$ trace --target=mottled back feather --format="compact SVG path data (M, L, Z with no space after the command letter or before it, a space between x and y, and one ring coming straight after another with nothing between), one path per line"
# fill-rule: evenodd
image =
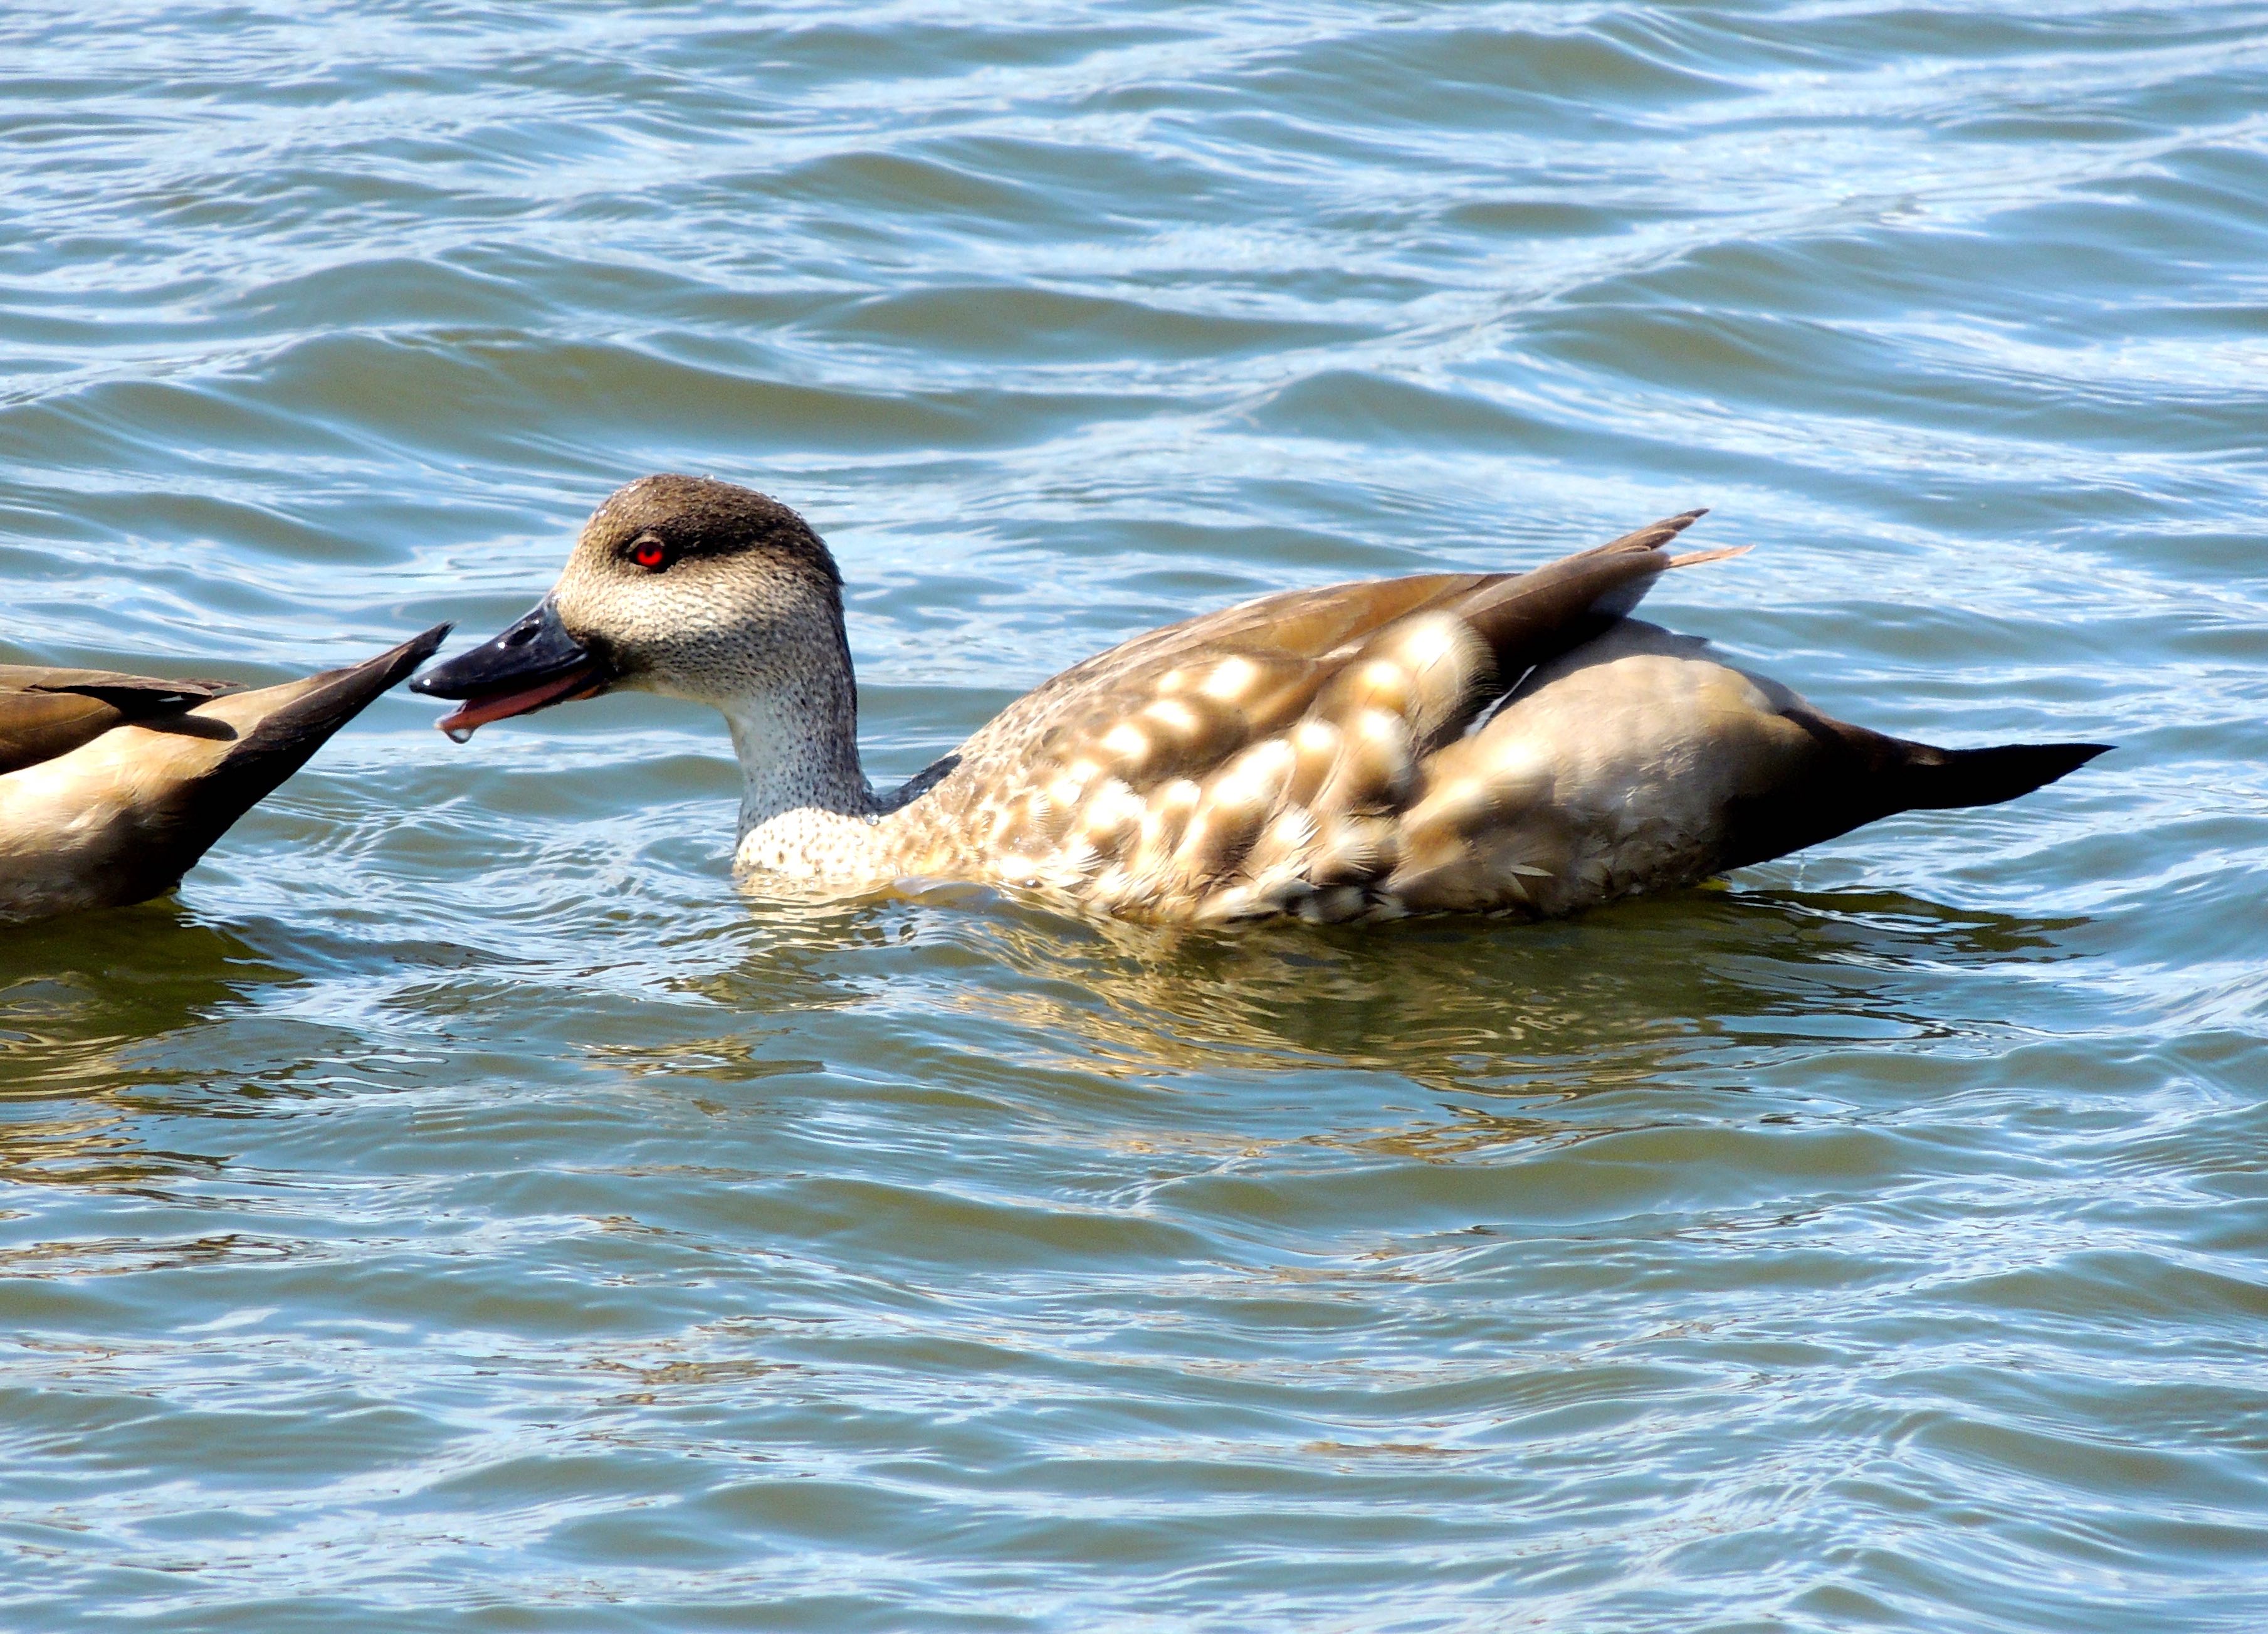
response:
M1122 912L1204 899L1204 918L1279 911L1335 892L1319 912L1336 918L1398 863L1399 813L1423 793L1427 758L1456 742L1531 670L1591 639L1622 617L1668 567L1738 551L1672 558L1662 548L1702 514L1696 510L1529 573L1434 574L1279 593L1141 636L1068 669L1019 700L961 747L955 765L922 774L927 790L889 802L898 855L908 873L951 873L989 857L1005 876L1060 885Z

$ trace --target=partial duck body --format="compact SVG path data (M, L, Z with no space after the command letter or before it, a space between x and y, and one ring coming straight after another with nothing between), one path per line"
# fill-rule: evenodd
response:
M737 868L754 888L861 892L910 879L963 880L1034 889L1105 913L1214 922L1287 915L1339 921L1449 910L1555 917L1778 856L1898 811L1998 803L2052 781L2104 750L2092 743L1942 750L1832 720L1778 684L1731 666L1705 644L1628 617L1662 573L1742 553L1671 551L1697 510L1527 573L1442 573L1287 591L1149 632L1071 668L1034 691L895 794L878 797L859 767L854 688L836 562L799 515L762 495L711 479L658 475L623 487L593 514L551 595L495 640L430 670L413 688L463 703L439 724L460 738L482 724L626 686L706 702L725 715L744 773Z
M299 768L336 731L432 654L450 628L445 624L362 663L273 687L248 690L223 682L163 679L100 671L0 664L0 923L137 902L166 892L241 816Z

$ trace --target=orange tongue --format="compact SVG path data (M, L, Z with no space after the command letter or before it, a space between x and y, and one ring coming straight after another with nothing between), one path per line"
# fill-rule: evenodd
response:
M465 742L477 728L493 721L527 713L563 696L593 679L589 669L580 669L521 691L493 695L464 702L436 724L457 742Z

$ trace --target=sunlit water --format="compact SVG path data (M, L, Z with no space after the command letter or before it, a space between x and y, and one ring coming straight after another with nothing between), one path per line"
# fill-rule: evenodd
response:
M14 5L1 20L0 655L273 680L364 654L445 617L485 635L541 592L582 514L619 481L665 468L748 480L804 508L844 562L873 770L902 775L1058 666L1131 632L1265 588L1366 574L1525 564L1701 503L1699 543L1760 548L1662 586L1653 605L1851 717L1938 742L2101 738L2119 752L2014 806L1897 820L1713 888L1540 928L1463 922L1171 938L958 895L813 913L743 902L727 876L734 774L713 716L622 697L445 742L425 699L389 696L225 841L170 902L0 936L0 1627L343 1631L733 1628L2249 1630L2268 1626L2267 817L2268 8L2191 4L886 8L403 4L356 8Z

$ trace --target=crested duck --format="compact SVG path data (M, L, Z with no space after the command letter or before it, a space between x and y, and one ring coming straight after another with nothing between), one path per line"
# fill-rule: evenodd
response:
M1703 643L1627 617L1660 573L1742 553L1740 549L1670 553L1697 510L1526 573L1446 573L1281 592L1138 636L1056 675L895 793L878 796L862 771L838 566L798 513L761 493L712 479L659 474L625 485L596 509L549 595L495 639L425 672L412 689L460 704L438 724L460 742L480 725L625 687L703 702L725 714L744 777L735 870L755 887L856 893L908 878L965 880L1035 889L1105 913L1214 922L1285 915L1337 921L1451 910L1554 917L1773 858L1901 810L1994 804L2060 778L2108 746L2062 743L1946 750L1834 721L1780 684L1730 666Z
M165 893L248 810L292 774L335 733L433 654L450 628L446 623L364 662L275 686L249 690L223 681L163 679L94 670L0 664L0 923L136 902Z

